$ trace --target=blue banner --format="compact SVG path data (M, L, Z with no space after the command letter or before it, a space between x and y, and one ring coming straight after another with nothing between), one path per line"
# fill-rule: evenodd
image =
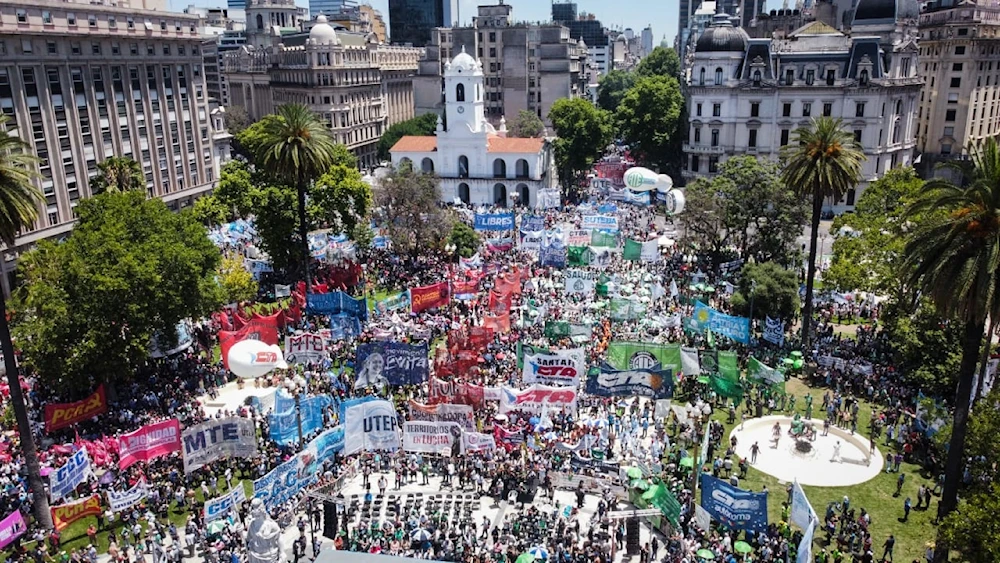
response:
M384 236L374 236L372 243L373 248L378 249L387 249L389 245L389 241L388 237Z
M650 203L650 192L635 192L631 190L625 190L624 202L627 203L640 206L648 206Z
M566 266L567 256L567 250L561 237L561 233L547 233L543 238L539 255L539 261L542 266L548 266L562 268Z
M322 294L318 293L310 293L307 297L307 303L306 312L310 314L317 314L332 315L344 313L355 316L362 321L367 321L368 315L367 298L355 298L341 291L335 292Z
M362 344L357 347L355 370L356 377L355 388L359 389L371 386L394 385L416 385L427 381L429 372L428 349L427 343L416 345L394 342L375 342Z
M268 416L269 432L269 438L279 445L283 446L298 442L298 414L295 404L295 400L283 388L276 392L274 412ZM324 409L330 405L331 401L328 396L314 396L301 399L301 415L303 437L323 428L323 417Z
M339 421L342 425L346 415L346 410L351 407L368 402L379 399L379 397L370 395L360 397L356 397L339 402Z
M697 323L698 330L707 329L741 343L749 345L750 337L750 322L749 318L727 315L716 310L697 300L692 319Z
M505 231L514 229L514 214L510 211L509 213L475 214L474 225L475 230L486 231Z
M674 378L671 369L645 369L615 370L609 366L604 366L599 373L593 374L588 377L586 387L586 392L597 396L639 396L657 399L665 399L672 398L674 390Z
M602 204L598 207L598 212L602 214L608 214L617 212L618 208L616 204L610 203Z
M544 217L535 215L522 215L520 231L535 232L544 230Z
M358 337L361 332L361 327L360 322L356 316L345 313L334 315L330 315L328 318L330 324L331 336L331 340L341 340Z
M314 483L317 479L316 473L309 471L310 462L309 457L299 454L280 465L261 478L254 481L254 497L262 499L266 507L270 510L286 502L304 488Z
M757 532L764 532L768 525L767 504L767 493L756 493L731 486L726 482L707 474L701 474L701 506L715 519L731 529L750 530Z

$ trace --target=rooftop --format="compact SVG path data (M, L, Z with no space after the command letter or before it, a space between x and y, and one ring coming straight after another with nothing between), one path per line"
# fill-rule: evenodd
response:
M540 138L506 138L495 135L489 135L487 139L487 152L494 153L537 154L542 150L545 140ZM436 152L437 137L433 136L403 136L390 150L394 152Z

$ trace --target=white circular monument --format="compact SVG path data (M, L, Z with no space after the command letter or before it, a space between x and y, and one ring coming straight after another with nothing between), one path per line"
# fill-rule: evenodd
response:
M751 449L756 442L759 448L756 461L750 466L786 482L797 480L801 485L835 487L863 483L877 476L884 466L884 459L878 448L870 455L870 443L868 437L830 425L828 435L823 436L823 420L801 418L804 428L803 436L795 437L789 434L794 422L789 416L766 416L747 420L732 431L730 435L737 438L736 454L750 462L753 458ZM775 422L780 426L780 437L776 442L773 437ZM809 424L814 432L813 436L806 436Z

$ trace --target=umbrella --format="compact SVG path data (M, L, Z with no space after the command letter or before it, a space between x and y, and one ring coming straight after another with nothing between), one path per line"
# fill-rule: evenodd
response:
M682 468L683 467L693 468L694 463L694 459L691 457L685 457L680 460L679 464Z
M733 546L734 551L745 554L752 552L753 548L747 542L743 541L736 541Z
M429 541L432 537L431 532L425 529L417 529L410 533L411 540L420 542Z
M700 376L696 378L698 383L706 384L710 383L710 378L707 376Z
M532 555L536 559L548 559L548 551L543 547L539 546L535 546L528 549L527 554Z
M642 479L636 479L631 482L630 486L637 489L647 491L650 487L649 483L646 480Z
M524 553L516 559L515 563L533 563L535 559L530 553Z
M540 422L540 418L538 417L531 417L529 420L529 424L533 426L539 424Z
M632 466L627 469L626 474L628 478L633 479L637 479L643 476L642 470L638 467Z
M704 559L711 560L715 558L715 554L711 551L707 549L699 549L696 553L697 556Z
M216 520L209 523L207 527L207 531L208 535L213 535L221 533L225 529L227 524L226 524L225 520Z

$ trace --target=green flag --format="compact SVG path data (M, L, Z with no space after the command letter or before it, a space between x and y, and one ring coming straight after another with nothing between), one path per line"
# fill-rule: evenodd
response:
M518 369L523 369L523 358L525 355L546 354L551 353L548 349L528 344L523 344L519 341L516 348L517 362Z
M747 368L748 377L760 380L773 384L784 383L785 379L782 372L774 368L768 366L751 356L748 361Z
M714 391L725 398L736 399L741 399L743 395L742 387L738 381L732 381L720 376L711 376L711 385Z
M649 505L660 510L661 512L673 526L677 527L679 524L679 518L681 510L681 506L679 502L676 498L663 484L659 484L649 501Z
M615 369L622 370L652 367L653 364L659 363L662 369L671 369L675 372L680 370L681 362L681 355L680 344L650 344L635 342L612 341L609 345L607 352L607 362Z
M597 247L616 247L616 239L615 235L597 230L593 230L591 234L591 245Z
M569 266L584 266L590 264L591 253L590 252L589 247L581 246L570 246L567 250L567 262Z
M628 238L625 242L622 258L625 260L636 261L640 260L642 247L641 243Z
M718 354L718 358L719 372L722 376L731 381L739 381L740 377L736 353L728 351L720 351Z

